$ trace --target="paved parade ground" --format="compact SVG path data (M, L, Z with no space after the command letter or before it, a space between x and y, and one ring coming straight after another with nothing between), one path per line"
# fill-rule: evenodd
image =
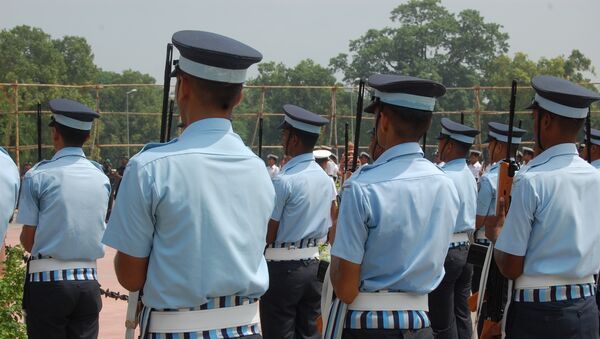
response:
M102 297L103 307L100 316L100 327L99 338L106 339L120 339L124 337L125 329L125 318L127 303L126 301L111 299ZM113 261L116 251L110 247L105 247L105 257L101 259L97 262L98 268L98 278L102 288L126 294L126 290L120 286L115 275L113 265ZM21 229L21 225L14 224L10 224L8 229L6 243L9 245L15 245L19 244L19 237Z

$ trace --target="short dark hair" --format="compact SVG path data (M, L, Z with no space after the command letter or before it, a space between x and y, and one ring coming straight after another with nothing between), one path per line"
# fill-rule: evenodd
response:
M284 122L283 128L287 129L293 134L297 136L300 140L302 144L305 151L310 151L314 148L319 138L319 134L311 133L294 128L294 127L286 122Z
M190 80L198 95L206 99L208 103L223 110L229 111L233 110L236 101L243 88L243 84L236 84L214 81L199 78L183 72L179 69L180 74L184 74L189 77Z
M382 104L381 110L387 112L397 134L406 137L416 139L414 140L421 138L427 131L431 122L433 112L406 108L390 105Z
M460 150L461 154L464 154L466 158L469 155L471 146L473 145L466 143L453 139L448 136L446 136L446 140L447 138L448 142L451 142Z
M573 135L577 134L582 128L586 118L570 118L559 115L549 111L543 108L538 105L537 107L538 113L538 119L541 119L543 114L548 114L554 119L558 120L559 124L563 129L566 134Z
M64 141L65 146L72 147L82 147L85 142L90 135L90 131L87 131L71 128L58 123L54 122L53 127L55 127L58 132L62 137Z

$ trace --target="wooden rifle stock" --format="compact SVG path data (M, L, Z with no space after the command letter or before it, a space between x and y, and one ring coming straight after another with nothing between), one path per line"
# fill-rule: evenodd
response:
M509 126L506 158L498 167L499 172L498 177L496 205L496 215L500 215L500 201L502 197L504 200L504 213L507 213L510 203L510 197L514 176L517 169L517 166L515 162L512 158L512 148L513 126L515 113L515 109L517 86L517 81L513 80L512 82L510 103L509 120Z

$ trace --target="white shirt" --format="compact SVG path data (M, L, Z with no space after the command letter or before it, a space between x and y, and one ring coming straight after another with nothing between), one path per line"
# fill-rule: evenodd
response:
M474 164L468 164L468 166L476 180L479 180L481 168L482 166L480 162L479 161Z
M275 164L271 166L267 166L267 169L270 176L272 178L279 174L280 170L280 168L276 165Z

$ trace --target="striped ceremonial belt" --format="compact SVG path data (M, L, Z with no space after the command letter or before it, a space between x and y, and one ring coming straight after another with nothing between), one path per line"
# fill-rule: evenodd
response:
M336 298L331 305L324 331L324 339L340 339L344 328L384 328L407 329L417 329L429 327L430 323L426 313L428 310L428 299L427 295L419 295L410 293L379 291L381 292L363 292L359 293L351 305L347 305ZM365 319L364 324L359 321L354 321L353 318Z
M294 242L275 244L270 244L265 251L265 259L268 261L293 261L302 260L319 259L319 250L317 240L313 239L307 239L296 242Z
M566 278L558 276L543 275L541 276L521 276L515 282L515 290L513 294L512 301L519 302L547 302L571 300L593 296L596 294L596 289L593 275L581 278Z
M65 261L52 258L46 258L44 259L32 259L29 263L28 273L29 275L29 281L34 282L65 281L97 280L96 271L96 261Z
M251 335L260 334L258 326L260 322L259 305L256 299L234 296L229 296L209 299L209 302L199 307L169 310L155 310L145 306L142 311L140 326L142 334L147 334L149 338L155 339L172 338L234 338Z
M469 238L467 233L463 232L459 233L453 233L451 241L449 247L450 249L455 248L466 245L469 243Z

